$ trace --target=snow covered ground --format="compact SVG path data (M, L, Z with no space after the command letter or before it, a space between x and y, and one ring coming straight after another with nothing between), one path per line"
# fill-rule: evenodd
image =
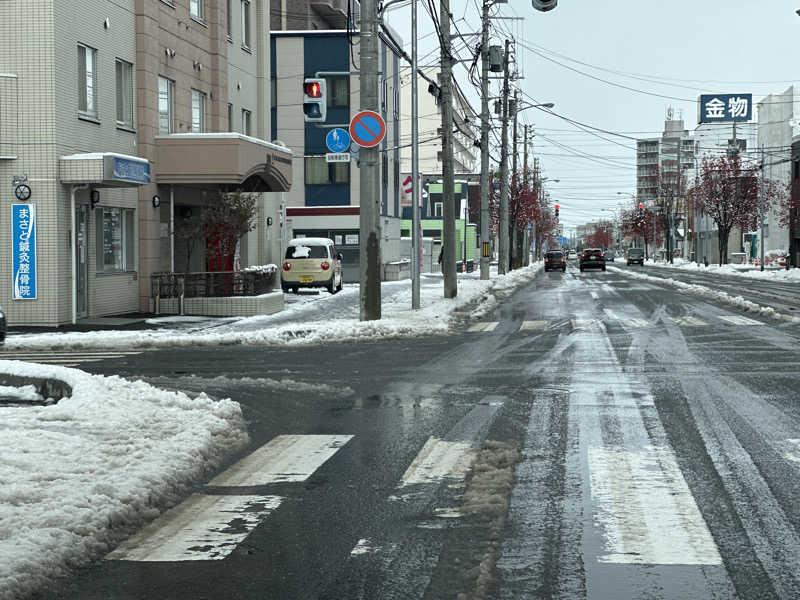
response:
M784 268L768 267L762 272L759 267L750 265L735 265L731 264L723 265L710 264L707 268L702 264L687 261L683 259L674 259L674 265L667 262L656 262L652 260L646 261L645 265L654 267L678 269L703 273L737 276L747 278L764 279L774 281L795 281L800 283L800 269L792 269L788 271Z
M178 501L188 485L201 479L226 456L248 443L239 405L231 400L214 401L203 394L193 399L182 393L162 391L142 382L130 382L117 377L92 376L76 369L11 361L0 361L1 372L40 378L54 378L67 382L73 389L72 396L50 405L32 404L42 400L30 385L19 388L17 394L4 386L2 397L14 399L14 406L0 406L0 600L14 599L44 584L50 578L104 553L159 513L159 509Z
M95 376L66 367L0 360L0 373L63 380L73 388L72 396L48 405L32 386L0 388L0 453L0 600L14 599L46 583L48 579L101 556L166 508L179 500L189 486L203 480L225 457L246 445L247 435L239 404L230 400L215 401L202 394L195 398L116 377ZM470 318L480 318L521 285L533 279L541 269L541 263L481 282L478 273L459 275L457 299L442 298L442 276L423 277L420 311L412 311L410 281L383 284L383 320L363 323L358 320L358 286L348 286L342 293L290 297L288 310L272 316L237 319L163 318L159 330L17 335L6 339L8 348L159 347L240 343L283 344L420 335L447 332L458 320L458 311L468 309Z
M375 321L359 322L359 285L347 285L342 292L332 296L324 292L317 294L286 295L287 307L284 311L271 315L234 319L163 318L156 321L164 326L156 330L79 332L9 335L4 346L10 350L102 348L107 349L156 348L235 344L274 345L310 344L324 342L406 337L445 333L458 321L458 312L476 306L476 316L487 312L495 306L498 298L510 293L520 285L531 280L543 268L540 262L500 277L494 272L489 280L481 281L478 272L458 275L458 296L452 300L443 298L442 275L426 275L421 278L421 310L411 310L411 280L383 283L382 288L382 319Z

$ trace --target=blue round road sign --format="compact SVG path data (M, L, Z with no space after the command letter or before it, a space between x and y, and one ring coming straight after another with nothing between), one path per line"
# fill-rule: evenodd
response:
M326 144L331 153L341 153L346 152L349 148L351 143L350 136L347 131L341 128L334 128L326 135Z
M360 146L369 148L378 145L384 138L386 131L386 124L383 118L377 113L373 111L361 111L355 115L351 121L349 129L350 135L353 141Z

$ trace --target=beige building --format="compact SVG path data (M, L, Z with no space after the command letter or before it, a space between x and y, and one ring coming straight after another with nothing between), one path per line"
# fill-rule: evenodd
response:
M174 270L205 270L203 247L187 265L173 234L179 221L195 218L223 192L241 189L259 193L257 230L248 235L241 249L242 265L280 262L279 219L281 196L291 183L291 151L270 142L269 87L268 0L40 0L10 0L0 4L0 27L3 49L0 55L0 176L7 182L0 194L0 210L11 217L13 204L32 205L36 219L31 227L36 239L32 257L6 227L0 234L0 276L16 284L0 287L0 298L11 325L58 325L80 318L149 310L152 272Z

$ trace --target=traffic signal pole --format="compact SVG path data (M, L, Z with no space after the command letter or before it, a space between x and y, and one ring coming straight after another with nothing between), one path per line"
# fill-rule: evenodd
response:
M382 264L380 242L380 166L378 146L361 148L359 152L360 160L360 227L359 250L360 286L360 321L377 320L381 319L381 268ZM361 0L361 28L359 38L360 73L359 77L360 93L360 106L362 110L379 111L378 98L379 80L377 0Z

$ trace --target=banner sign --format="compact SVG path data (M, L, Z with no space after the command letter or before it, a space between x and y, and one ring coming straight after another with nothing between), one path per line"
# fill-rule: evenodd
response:
M744 121L750 121L752 117L752 94L708 94L699 96L698 105L698 123L706 123Z
M12 204L12 299L17 300L36 299L37 295L36 282L36 204Z
M126 158L109 155L104 157L104 179L110 181L117 181L142 184L147 184L151 182L150 175L150 165L148 161L141 159Z

